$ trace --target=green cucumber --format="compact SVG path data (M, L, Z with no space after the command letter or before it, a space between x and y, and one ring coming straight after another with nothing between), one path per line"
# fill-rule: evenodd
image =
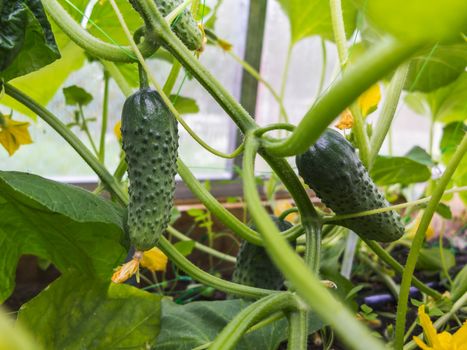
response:
M127 98L123 106L121 131L123 148L125 152L128 169L129 186L128 225L130 240L137 250L145 251L155 246L159 238L168 226L174 196L178 140L177 121L157 92L148 88L144 88Z
M200 50L203 43L203 35L198 25L192 16L191 12L185 8L173 22L171 27L173 31L189 50ZM184 1L182 0L155 0L156 5L163 16L166 16Z
M274 290L280 290L283 286L284 282L284 278L280 271L275 266L270 259L264 247L258 246L250 243L246 241L242 241L237 257L237 260L234 272L232 277L232 281L240 284ZM287 221L278 219L277 217L271 216L277 226L281 232L291 228L293 225ZM253 225L251 229L256 229Z
M355 213L390 206L384 196L378 189L370 177L351 144L340 134L335 130L327 129L314 145L302 154L296 156L296 163L300 175L308 186L313 189L321 200L338 215ZM377 214L356 218L341 220L333 223L349 228L363 238L384 242L390 242L399 239L405 232L399 216L394 210Z

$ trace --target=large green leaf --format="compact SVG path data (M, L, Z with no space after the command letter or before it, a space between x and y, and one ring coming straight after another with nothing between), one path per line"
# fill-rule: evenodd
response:
M405 89L411 91L418 91L429 92L451 83L459 77L465 70L467 63L467 45L464 43L457 43L449 45L437 45L428 49L423 51L412 59L410 63L407 79L405 85Z
M156 342L153 347L154 350L190 350L214 340L216 336L238 312L251 303L240 299L235 300L194 302L184 305L178 305L168 300L162 300L162 311L161 330ZM238 350L249 350L253 349L270 350L277 349L280 343L287 338L287 321L283 319L248 334L241 339L236 348ZM312 314L309 320L309 333L313 333L324 325Z
M120 23L109 1L98 1L94 7L87 28L91 34L107 42L123 45L127 45L129 44L125 34L121 27ZM138 13L134 10L129 1L118 1L117 3L120 11L125 19L125 21L129 28L133 31L144 24Z
M123 241L122 216L120 211L111 203L77 187L62 184L33 175L19 172L0 172L0 249L1 253L0 258L0 301L5 300L11 293L14 287L16 265L21 255L32 254L50 260L63 272L73 268L88 274L109 278L114 267L120 263L126 254Z
M72 350L91 349L95 350L140 349L147 349L148 344L152 343L158 334L160 325L160 296L143 291L128 285L116 284L90 278L84 277L76 273L67 273L49 286L36 297L24 305L19 311L18 324L28 329L45 349L52 350Z
M4 310L0 307L0 350L36 350L43 349L34 342L29 334L19 327L15 327L13 319L10 319Z
M431 176L431 170L425 165L412 159L405 157L378 156L370 173L376 184L381 185L387 185L399 183L402 184L408 184L427 181Z
M464 0L452 0L448 1L430 0L375 0L371 1L363 0L353 0L360 4L361 8L373 24L377 27L396 36L401 39L410 41L415 40L429 40L436 41L444 39L458 38L461 33L467 32L467 2Z
M455 121L463 121L467 119L467 72L463 72L453 83L428 93L424 93L418 92L407 95L405 100L410 107L418 114L431 116L434 120L445 123L449 123Z
M5 0L0 2L0 79L7 81L16 77L35 71L59 58L60 54L51 29L40 0L19 1L17 0Z
M295 43L309 36L315 35L319 35L328 40L334 40L331 18L329 0L277 0L280 4L289 19L291 29L291 42ZM349 38L355 29L356 23L356 10L351 0L342 0L342 7L345 25L346 33Z

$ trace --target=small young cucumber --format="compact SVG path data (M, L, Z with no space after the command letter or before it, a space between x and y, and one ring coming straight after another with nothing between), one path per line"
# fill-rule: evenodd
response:
M284 282L284 278L280 271L275 266L270 259L264 247L254 245L246 241L242 241L237 257L237 260L234 272L232 277L232 281L240 284L274 290L280 290L283 286ZM278 219L277 217L271 216L277 226L281 232L291 228L293 225L287 221ZM253 225L251 229L255 229Z
M203 35L198 25L192 16L191 12L187 9L184 9L172 24L172 29L173 31L189 50L199 50L203 44ZM184 1L182 0L155 0L156 5L163 16L166 16Z
M130 199L128 209L128 225L130 240L137 250L144 251L153 248L168 225L174 196L178 140L177 121L157 92L145 87L129 97L125 101L122 113L122 141L128 167L129 189Z
M327 129L314 145L302 154L296 156L296 163L300 175L308 186L313 189L322 201L338 215L349 214L374 209L387 207L389 204L374 183L356 153L352 145L340 134L335 130ZM335 224L349 228L362 237L382 242L390 242L398 239L404 234L404 228L396 211L390 211L373 215L336 221Z

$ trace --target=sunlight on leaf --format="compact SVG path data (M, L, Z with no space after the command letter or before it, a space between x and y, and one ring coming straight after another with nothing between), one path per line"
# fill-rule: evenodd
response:
M31 144L33 142L29 133L28 128L30 124L29 122L24 122L14 121L11 116L5 115L0 114L0 142L7 151L10 156L11 156L18 150L21 145Z

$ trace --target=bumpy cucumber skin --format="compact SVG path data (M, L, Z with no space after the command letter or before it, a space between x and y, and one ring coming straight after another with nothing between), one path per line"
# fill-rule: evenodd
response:
M189 50L199 50L202 46L203 40L203 36L201 31L196 22L193 18L190 11L186 8L175 20L172 25L172 29L177 36L184 44ZM156 5L163 16L166 16L179 5L184 1L182 0L155 0Z
M284 282L284 278L280 271L278 270L270 259L264 247L258 246L250 243L246 241L242 241L237 257L236 266L232 278L233 282L245 285L274 290L280 290L282 287ZM278 219L277 217L271 216L280 231L284 231L292 227L293 225L287 221ZM254 226L251 227L255 230Z
M130 240L137 250L145 251L154 247L161 235L167 227L169 222L175 188L175 182L178 141L178 130L176 120L160 96L156 91L146 88L139 91L127 98L123 107L121 128L123 148L125 152L128 168L129 188L128 225Z
M323 202L337 214L348 214L390 206L389 204L373 182L357 155L352 145L340 134L335 130L327 129L316 143L305 152L296 156L296 163L300 175L304 180L316 193ZM391 211L363 217L343 220L335 223L352 230L359 235L365 238L382 242L390 242L399 239L404 233L404 228L396 211Z

